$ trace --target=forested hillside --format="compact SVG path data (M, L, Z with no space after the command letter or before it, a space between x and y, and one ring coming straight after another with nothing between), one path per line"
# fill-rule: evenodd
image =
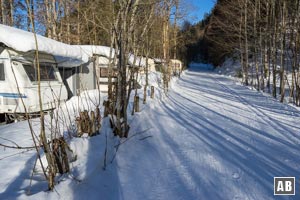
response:
M278 97L281 102L287 97L299 107L300 104L299 70L300 62L299 58L300 38L300 5L299 0L290 1L286 0L218 0L215 6L209 15L201 22L186 29L185 33L194 35L195 31L201 33L197 39L193 41L188 45L188 49L198 55L202 55L205 60L217 66L222 64L226 58L232 58L241 64L240 76L241 76L245 85L253 85L256 89L270 92L274 97ZM190 60L196 59L194 55Z

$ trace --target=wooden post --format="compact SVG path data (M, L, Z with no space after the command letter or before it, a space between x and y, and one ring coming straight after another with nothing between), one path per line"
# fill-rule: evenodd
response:
M83 132L82 133L81 121L80 117L78 117L76 118L77 130L77 134L80 138L82 136Z
M151 86L151 94L150 96L153 100L154 96L154 86Z
M96 126L97 130L100 130L101 126L101 116L99 107L97 107L96 110Z
M80 118L81 126L82 134L85 133L86 133L86 128L87 130L86 126L87 128L86 121L85 112L80 112Z
M109 101L105 101L103 102L104 110L104 117L107 117L109 113Z
M95 115L94 111L91 111L90 124L89 136L93 136L96 135L97 130L96 129L96 124Z
M140 112L139 105L139 96L135 96L134 106L135 108L135 112Z
M91 122L89 114L87 110L84 111L85 121L85 128L86 128L84 132L87 133L88 133L89 136L92 135L91 128Z
M56 166L60 174L63 174L69 172L69 163L66 150L66 145L67 145L63 137L59 138L56 138L52 140L53 146L53 153L56 164Z

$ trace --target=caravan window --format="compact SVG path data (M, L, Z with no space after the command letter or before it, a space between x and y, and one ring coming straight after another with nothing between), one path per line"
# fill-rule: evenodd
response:
M100 77L105 78L109 77L108 68L106 67L100 67ZM117 76L117 69L113 69L112 71L112 75L110 75L114 78L118 77Z
M104 67L106 68L103 67L100 67L100 77L108 77L108 68Z
M0 81L4 81L5 79L4 68L4 64L2 63L0 63Z
M57 79L56 75L55 74L55 70L52 64L42 63L40 63L40 77L41 81L56 81ZM36 68L31 64L23 64L25 70L27 74L31 81L38 81L37 72L37 68Z

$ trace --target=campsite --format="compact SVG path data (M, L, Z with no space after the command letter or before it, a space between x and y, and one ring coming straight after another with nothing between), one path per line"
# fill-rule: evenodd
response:
M0 200L24 199L103 200L240 200L300 199L299 184L300 104L300 0L289 1L285 0L130 0L49 0L45 1L29 0L0 0Z

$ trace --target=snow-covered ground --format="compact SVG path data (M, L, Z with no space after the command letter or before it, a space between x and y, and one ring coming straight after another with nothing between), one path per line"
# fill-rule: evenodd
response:
M215 68L215 72L216 72L221 75L227 76L236 81L242 82L242 69L240 61L232 58L227 58L222 65ZM291 86L294 80L293 81L292 74L292 67L289 61L285 64L287 65L287 69L285 69L285 74L286 78L285 85L285 97L284 101L285 103L289 103L291 105L295 105L293 97L291 95ZM250 61L249 66L249 70L248 72L249 78L248 80L249 84L248 88L252 90L256 90L257 86L256 72L255 67L255 63ZM268 93L271 95L272 94L273 86L273 76L272 67L271 65L270 82L270 91L267 85L268 79L264 77L264 92ZM276 78L276 83L277 99L280 99L280 80L279 71L281 67L279 63L281 62L279 60L276 66L277 71ZM259 75L261 75L261 72L259 72ZM294 93L295 95L295 90Z
M275 199L299 199L299 193L297 188L300 163L299 151L300 137L300 115L297 110L257 91L251 90L228 78L211 71L206 65L196 65L183 73L181 77L173 83L166 98L161 89L156 83L156 96L154 100L148 99L147 104L141 106L141 112L129 118L131 128L129 138L120 140L112 136L111 131L108 127L108 120L104 118L101 134L91 138L73 138L70 145L79 158L72 165L71 173L61 178L54 192L44 192L47 186L39 170L33 172L33 180L29 195L27 193L36 155L34 150L6 157L21 150L0 149L0 199L126 199L130 200L139 199L217 199L274 199L273 192L273 176L296 176L296 196L282 196ZM0 126L0 143L9 143L6 139L12 139L20 145L32 145L25 121L20 123ZM107 138L108 147L107 166L103 170L105 143ZM151 84L157 80L157 76L151 76ZM33 122L36 128L38 122Z

